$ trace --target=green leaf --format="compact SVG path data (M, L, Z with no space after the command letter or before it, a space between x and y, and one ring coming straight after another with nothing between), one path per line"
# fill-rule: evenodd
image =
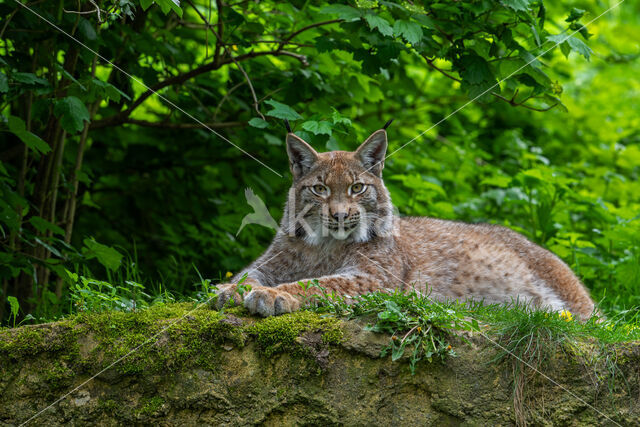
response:
M283 144L282 138L268 133L264 133L264 138L267 142L269 145L280 146Z
M313 133L314 135L325 134L330 136L332 132L332 127L330 122L324 121L307 121L302 124L302 128L308 131Z
M528 64L528 62L521 58L511 58L500 62L499 70L501 79L512 77L515 75L526 74L534 79L537 83L546 87L550 86L552 83L548 75L538 68L532 66L534 62Z
M42 233L46 231L51 231L55 234L64 235L64 230L58 226L38 216L34 216L30 218L29 222L35 228Z
M67 78L75 83L84 91L86 91L86 88L70 73L65 69L64 68L61 64L55 63L55 68Z
M485 59L476 54L472 53L462 56L460 63L462 69L460 72L462 79L468 83L476 85L485 82L494 80L494 76L489 65Z
M183 12L179 5L179 0L155 0L156 4L158 4L165 15L169 13L172 9L179 17L182 17Z
M91 258L95 257L104 267L112 271L117 270L121 263L123 256L116 250L110 247L99 243L92 239L86 238L83 242L86 247L83 251Z
M60 252L55 247L50 244L46 242L45 242L39 238L35 238L34 240L49 251L54 255L61 258L62 256Z
M542 98L543 98L548 105L550 107L555 105L559 109L565 112L569 112L568 111L567 107L563 104L559 98L553 96L548 94L544 94Z
M547 40L551 41L557 45L559 44L562 51L567 58L570 52L571 51L575 51L583 56L588 60L590 59L590 55L592 51L586 44L579 39L572 36L566 36L562 34L552 35L547 36Z
M261 129L267 128L270 124L268 122L260 118L252 118L248 123L250 126Z
M392 361L395 361L399 359L403 356L405 348L405 346L401 344L402 345L396 346L394 346L392 350Z
M569 37L567 41L572 50L582 55L585 59L590 60L590 54L592 53L592 49L590 48L583 42L579 39L575 37Z
M88 40L96 40L97 38L97 34L95 30L89 21L85 19L81 19L79 23L78 28L83 37L84 38Z
M91 81L95 86L99 88L104 98L114 100L115 102L119 102L121 97L123 97L128 100L132 99L125 93L119 89L115 86L107 82L95 78Z
M556 44L559 44L565 42L567 39L569 37L563 34L558 34L556 35L549 35L547 36L547 40L552 42Z
M320 9L319 13L324 14L329 14L336 15L340 18L346 21L351 21L362 18L362 12L350 6L337 4L335 5L329 5L324 7Z
M379 16L372 13L368 13L365 17L365 19L369 25L372 30L377 29L382 34L386 36L393 36L393 28L389 24L387 20Z
M19 133L15 133L22 141L28 147L43 154L45 154L51 151L50 146L46 142L36 135L27 131Z
M394 25L393 29L395 36L403 36L409 43L414 44L418 43L421 39L423 34L420 25L416 23L402 20L397 20Z
M565 22L573 22L578 20L585 14L585 10L577 8L572 8L568 17L566 18Z
M352 123L350 119L341 115L338 111L334 109L331 116L332 120L334 124L340 124L351 125L351 122Z
M425 15L418 14L416 15L412 15L412 18L416 20L418 22L423 26L430 29L435 29L436 27L435 23L433 21L429 16Z
M325 145L328 151L336 151L341 150L341 148L338 142L334 137L330 137L328 141L327 141Z
M45 86L48 85L48 81L42 78L36 76L36 74L19 72L12 74L12 78L16 81L22 83L30 85L41 85Z
M530 4L534 0L501 0L501 3L505 6L511 8L512 10L519 11L524 11L524 12L528 11Z
M0 93L5 93L9 91L8 80L7 75L2 72L0 72Z
M14 116L8 116L8 122L9 130L13 133L29 148L45 154L52 150L46 142L36 135L26 130L26 124L21 118Z
M24 121L20 118L15 116L9 116L7 119L8 126L10 131L17 134L17 133L26 131L26 125Z
M56 102L54 109L54 114L60 118L60 122L63 128L70 133L75 133L80 131L83 129L85 121L90 121L90 117L89 112L83 102L75 96L69 96Z
M9 302L10 306L11 315L15 318L18 314L19 310L19 303L16 297L11 296L7 296L7 301Z
M140 4L143 9L143 10L147 10L154 2L153 0L140 0Z
M290 107L288 105L280 103L274 100L268 100L264 102L274 108L265 114L269 116L281 119L294 120L299 120L303 118L303 117Z
M494 186L502 188L508 188L512 180L512 178L508 176L503 176L497 175L485 179L480 182L481 185L485 185Z
M577 22L573 22L569 27L572 31L577 31L582 35L585 40L587 40L594 35L588 32L587 27L586 27L581 24Z

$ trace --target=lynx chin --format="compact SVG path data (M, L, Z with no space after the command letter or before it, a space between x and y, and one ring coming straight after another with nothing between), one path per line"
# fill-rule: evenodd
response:
M389 193L383 182L382 173L387 145L387 132L383 129L374 132L355 152L338 151L318 153L306 142L289 131L285 138L293 180L280 226L271 245L257 260L233 278L231 284L219 285L216 305L219 309L231 298L255 314L270 316L295 311L300 307L303 291L298 282L316 279L327 291L349 296L385 289L417 290L428 294L435 299L476 299L491 303L511 302L515 299L558 311L567 310L585 320L593 313L594 303L585 287L566 264L553 254L506 227L482 224L469 224L423 217L401 217L394 215ZM251 291L240 297L235 284L246 274L245 284L251 285ZM306 292L319 292L313 288Z

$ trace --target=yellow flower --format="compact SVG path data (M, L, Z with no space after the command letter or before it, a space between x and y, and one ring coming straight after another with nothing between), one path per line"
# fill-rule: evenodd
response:
M559 314L559 317L567 321L569 321L573 320L573 316L572 313L566 310L562 310Z
M237 51L238 49L237 44L236 46L235 44L231 46L232 50Z
M225 279L226 277L227 279L232 277L233 275L232 273L228 271L225 275Z
M448 351L452 349L452 346L450 345L448 345L447 349Z

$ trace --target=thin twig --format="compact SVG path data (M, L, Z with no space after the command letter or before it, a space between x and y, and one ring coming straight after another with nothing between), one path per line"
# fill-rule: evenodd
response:
M82 15L87 15L97 13L98 21L100 23L102 23L101 14L101 10L97 4L92 0L88 0L94 7L94 9L89 11L77 11L67 10L63 8L63 11L66 13Z
M334 19L332 20L331 20L315 23L302 28L292 33L287 37L283 40L282 45L283 47L288 42L303 32L308 30L314 28L335 23L338 23L343 21L343 19Z
M525 101L524 101L520 103L513 101L513 97L510 101L509 99L498 94L492 92L491 95L502 100L515 107L521 107L534 111L541 112L545 112L550 110L559 104L557 103L545 108L538 108L534 107L524 104L524 102L531 98L526 98Z
M216 108L213 114L213 121L217 120L217 116L219 112L221 107L234 91L246 83L246 81L241 81L229 89L222 98Z
M544 108L538 108L527 105L526 106L525 102L532 97L528 97L520 102L516 102L515 99L518 93L517 89L511 99L509 99L494 92L489 93L493 96L506 102L512 106L517 107L522 107L534 111L541 112L545 112L550 110L559 104L557 102L550 107ZM438 67L433 63L435 59L430 59L424 55L419 55L422 56L430 67L439 72L443 75L452 80L461 83L462 80L448 73L444 70Z

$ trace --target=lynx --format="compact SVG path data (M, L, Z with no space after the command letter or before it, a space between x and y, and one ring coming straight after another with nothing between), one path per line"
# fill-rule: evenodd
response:
M475 299L490 303L502 303L517 300L553 310L568 310L585 320L594 312L594 303L585 288L569 267L553 254L506 227L482 224L470 224L424 217L401 217L394 215L389 193L383 182L382 174L387 146L387 133L385 129L376 130L355 152L336 151L319 153L288 129L286 144L293 180L279 229L271 245L255 262L232 278L232 283L218 286L216 306L220 308L230 299L245 306L251 313L266 317L295 311L300 308L305 293L319 292L315 286L305 291L298 283L317 279L321 287L345 296L353 296L379 290L399 289L403 291L414 289L438 300L453 299ZM243 277L252 290L242 296L237 293L236 284Z

